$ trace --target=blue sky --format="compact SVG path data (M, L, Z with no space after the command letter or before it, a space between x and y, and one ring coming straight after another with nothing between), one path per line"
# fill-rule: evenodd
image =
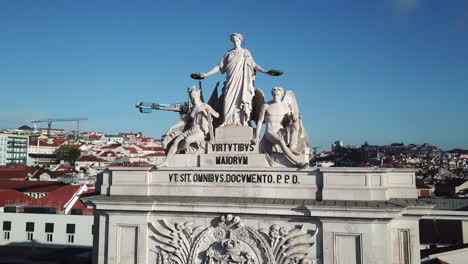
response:
M187 100L186 87L197 83L188 77L193 72L206 72L219 62L226 51L232 47L228 37L233 31L245 34L244 47L250 50L257 63L266 69L281 69L286 73L280 77L257 75L256 87L268 92L274 86L282 86L295 92L308 131L314 145L329 149L332 142L339 139L346 144L360 145L366 140L371 144L385 144L394 142L415 143L429 142L445 149L457 147L468 148L468 1L406 0L330 1L297 0L283 1L218 1L185 0L179 1L59 0L0 0L0 128L19 127L33 119L48 118L85 117L90 120L82 123L82 130L102 131L108 133L139 131L157 138L177 119L177 114L170 112L158 112L147 115L141 114L133 107L138 100L166 103L181 102ZM203 81L205 93L210 93L216 82L224 80L224 75L216 74ZM74 128L73 123L55 123L55 128Z

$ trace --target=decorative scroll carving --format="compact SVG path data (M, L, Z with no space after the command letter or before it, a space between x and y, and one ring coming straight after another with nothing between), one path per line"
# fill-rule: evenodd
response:
M186 264L191 247L192 247L195 236L199 233L202 228L200 227L193 228L193 222L187 222L183 224L176 223L176 224L171 223L164 220L159 220L157 224L153 222L148 223L150 230L154 233L149 237L156 241L156 264Z
M318 229L312 232L304 232L302 225L288 231L285 228L278 225L272 225L267 234L270 240L270 245L273 250L275 259L277 264L310 264L315 263L313 259L308 257L310 250L314 244L313 238L317 233Z
M309 255L314 244L313 239L317 232L305 230L301 226L288 230L278 225L272 225L268 231L262 230L258 231L243 224L239 216L229 215L221 216L215 224L206 228L200 226L193 228L193 222L187 222L183 224L175 223L170 223L164 220L149 223L149 227L153 234L149 236L156 242L156 264L311 264L315 262Z

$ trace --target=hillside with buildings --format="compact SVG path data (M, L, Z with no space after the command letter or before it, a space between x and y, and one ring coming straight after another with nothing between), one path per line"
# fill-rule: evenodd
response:
M7 129L0 132L0 215L2 231L0 239L0 263L40 263L53 254L55 263L90 263L93 241L93 209L82 202L81 198L94 193L97 176L108 168L119 166L150 167L160 164L166 158L160 140L147 137L140 133L120 133L113 135L96 132L81 132L58 129L41 129L35 130L25 126L16 129ZM66 154L75 153L76 157L69 159L70 156L62 155L64 150ZM32 250L41 247L41 251Z
M95 194L96 183L104 170L115 167L152 167L161 164L167 156L160 140L147 137L140 133L120 133L113 135L97 132L81 132L58 129L42 129L34 130L25 126L18 129L11 129L0 131L0 213L2 220L2 233L0 239L0 245L8 245L9 250L0 253L11 258L20 263L26 259L33 259L40 262L45 253L57 255L60 261L73 259L74 263L89 263L93 241L93 208L84 204L81 198ZM339 140L332 145L331 150L311 154L310 166L325 167L349 167L414 168L419 198L424 201L436 205L432 215L423 217L419 222L421 251L422 256L429 257L455 250L463 250L468 240L468 209L468 151L461 149L443 150L430 144L413 144L395 143L387 145L371 145L366 142L360 146L346 146ZM32 251L22 255L17 253L24 245L29 248L40 247L45 249L41 254Z

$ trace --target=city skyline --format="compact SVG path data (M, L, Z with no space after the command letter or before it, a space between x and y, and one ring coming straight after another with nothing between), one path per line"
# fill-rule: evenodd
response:
M0 109L0 128L16 128L34 119L51 118L86 117L90 120L80 124L83 131L100 131L108 133L140 131L149 136L160 137L170 125L177 121L177 113L159 112L148 115L140 114L134 106L135 101L175 103L187 100L186 88L199 82L189 78L190 72L208 72L232 46L229 40L230 33L239 32L245 35L245 48L250 50L256 62L266 69L281 69L286 73L279 78L257 74L256 85L271 99L269 91L273 86L282 86L296 94L312 144L328 149L335 140L343 140L346 144L359 145L367 141L371 144L383 145L398 142L422 144L427 142L443 149L468 148L466 113L468 54L468 3L459 0L448 3L411 0L381 1L309 3L305 1L256 3L238 1L231 3L184 1L182 5L165 1L139 1L133 4L113 1L49 1L45 2L11 1L0 2L0 41L3 47L0 51L0 84L3 100ZM225 76L217 74L202 81L205 99L209 97L216 82L224 80ZM75 124L54 124L55 128L74 129Z

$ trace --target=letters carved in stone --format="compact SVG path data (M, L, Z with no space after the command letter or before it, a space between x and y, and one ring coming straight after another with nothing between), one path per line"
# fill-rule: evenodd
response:
M151 238L156 242L156 264L314 264L316 260L310 257L314 244L313 239L318 230L311 231L299 226L289 230L276 224L271 226L268 230L256 230L243 224L239 216L235 216L228 214L217 219L216 223L206 228L201 226L194 227L193 222L173 223L163 220L149 223L149 228L152 232Z

